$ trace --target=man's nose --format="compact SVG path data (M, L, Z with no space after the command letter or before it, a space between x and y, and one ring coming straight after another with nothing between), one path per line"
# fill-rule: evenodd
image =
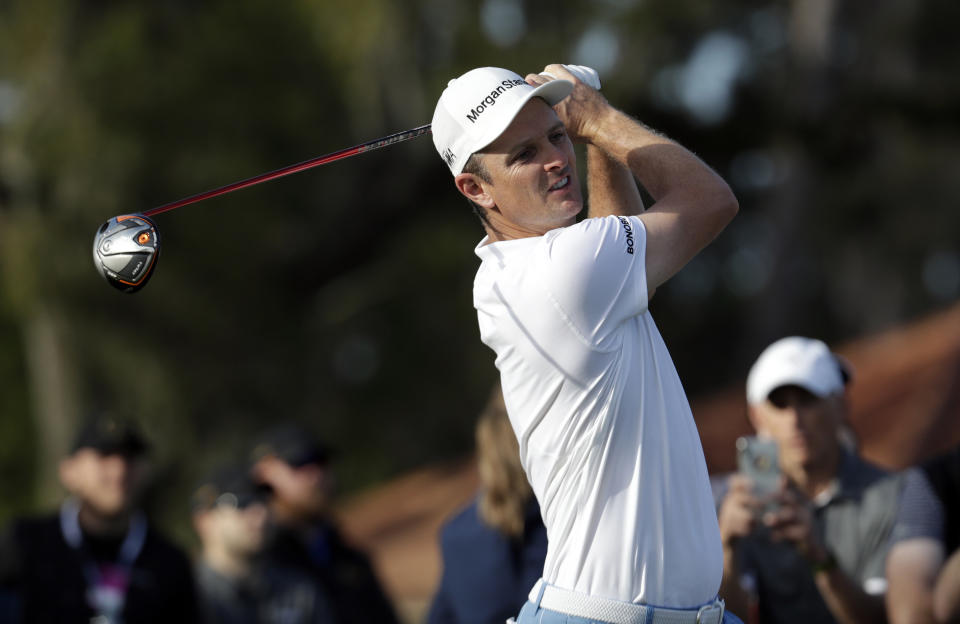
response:
M797 405L793 404L789 404L783 408L782 412L784 417L793 428L798 429L802 428L802 418L801 411Z
M808 406L802 405L792 405L787 408L788 416L791 420L794 429L803 432L817 426L816 417L816 412Z
M566 151L559 146L549 142L549 146L545 152L545 161L544 166L545 170L550 171L566 168L569 163L569 157Z

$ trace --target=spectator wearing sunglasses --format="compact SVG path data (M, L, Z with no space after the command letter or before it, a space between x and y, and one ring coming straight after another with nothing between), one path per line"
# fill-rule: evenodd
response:
M193 524L201 543L201 552L195 572L204 620L207 624L331 624L335 622L327 596L310 577L294 569L266 561L263 556L267 540L268 517L267 498L268 488L254 482L248 470L242 467L225 466L216 470L197 487L192 498Z
M269 504L272 525L271 538L267 548L269 558L282 565L296 568L310 575L331 598L336 621L346 624L375 622L389 624L398 622L390 601L384 592L366 554L346 541L337 527L332 511L336 483L331 461L332 451L304 426L285 424L267 433L252 451L253 473L257 481L270 489Z

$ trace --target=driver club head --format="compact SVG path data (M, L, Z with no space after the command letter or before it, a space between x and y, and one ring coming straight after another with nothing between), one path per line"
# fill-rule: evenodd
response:
M160 242L156 225L151 219L139 214L114 216L98 228L93 245L93 258L96 269L110 285L126 293L133 293L144 287L155 269L160 251Z

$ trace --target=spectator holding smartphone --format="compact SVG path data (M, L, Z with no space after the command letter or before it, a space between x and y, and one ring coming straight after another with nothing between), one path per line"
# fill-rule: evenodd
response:
M749 372L747 383L748 416L759 437L774 441L781 475L780 487L771 494L759 497L749 476L739 473L720 480L717 492L719 523L724 554L724 570L721 594L732 611L751 614L765 624L797 622L884 622L884 562L888 539L896 516L901 480L861 458L845 436L847 415L846 385L850 378L850 367L819 340L791 336L771 344L759 357Z

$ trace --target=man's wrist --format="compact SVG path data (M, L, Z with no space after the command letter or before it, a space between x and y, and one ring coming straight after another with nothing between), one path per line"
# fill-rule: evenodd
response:
M824 572L829 572L837 568L837 562L832 552L824 548L818 556L814 557L807 557L806 559L810 569L814 575Z

